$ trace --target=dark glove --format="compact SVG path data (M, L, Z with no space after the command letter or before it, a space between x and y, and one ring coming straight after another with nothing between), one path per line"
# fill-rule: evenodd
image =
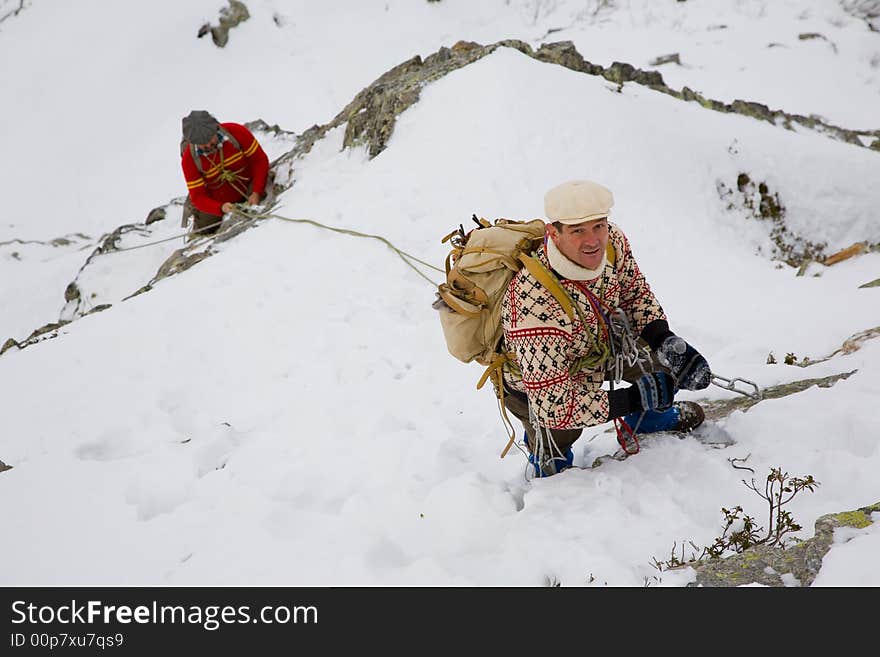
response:
M628 390L631 411L665 410L672 406L675 389L674 379L663 370L642 375Z
M705 358L695 349L679 336L673 334L665 338L656 351L657 357L661 364L670 369L677 383L678 388L689 390L699 390L708 387L711 381L711 371Z

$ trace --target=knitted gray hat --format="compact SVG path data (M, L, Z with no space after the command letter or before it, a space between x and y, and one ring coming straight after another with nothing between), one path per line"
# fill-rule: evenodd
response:
M182 132L184 139L194 144L204 144L208 143L218 130L219 124L217 120L208 112L203 110L192 110L190 114L182 119Z

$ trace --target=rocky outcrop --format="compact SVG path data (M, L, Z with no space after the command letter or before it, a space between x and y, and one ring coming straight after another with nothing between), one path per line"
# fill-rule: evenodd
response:
M787 586L810 586L820 571L823 559L834 542L834 530L842 527L865 528L873 524L871 513L880 513L880 502L854 510L821 516L815 523L815 533L813 537L788 548L757 546L730 557L688 564L696 571L696 580L687 586L730 587L757 584L776 587Z
M852 335L843 342L841 346L828 355L824 357L816 359L812 359L805 357L799 362L792 363L801 367L807 367L814 364L824 362L838 355L847 355L859 350L866 341L880 337L880 325L857 333Z
M709 99L686 87L679 91L668 87L659 72L642 70L624 62L613 62L608 68L586 61L570 41L543 44L536 51L527 43L516 40L503 40L489 45L460 41L450 48L444 47L424 59L415 56L384 74L363 90L330 122L322 126L315 125L301 136L299 148L279 159L280 163L289 162L307 153L315 142L324 136L328 130L346 125L344 146L365 145L371 158L383 152L393 131L397 116L417 101L423 86L451 72L476 61L503 47L512 48L542 62L559 65L585 74L603 77L620 88L627 83L639 84L688 102L697 102L705 108L720 112L741 114L788 129L794 129L795 124L821 133L831 138L864 147L866 141L876 140L880 144L880 130L867 131L851 130L830 124L817 117L809 117L771 109L760 103L737 99L729 104Z
M761 389L761 399L756 399L752 397L740 396L731 399L715 400L698 400L704 410L706 419L716 421L726 417L735 411L745 411L761 401L779 398L800 392L814 386L825 388L830 387L838 381L847 379L858 370L854 370L847 372L823 377L798 380Z
M258 220L240 215L233 215L224 220L217 235L194 240L189 244L173 252L160 267L153 279L145 286L130 296L134 296L150 289L158 282L163 279L186 270L215 253L212 245L221 243L232 238L254 226Z
M48 245L46 246L60 247L69 246L78 241L86 241L92 239L88 236L81 233L73 233L65 236L54 238L48 241L32 240L26 240L16 239L0 242L0 246L19 244L24 245L29 244ZM16 255L13 253L13 257Z
M725 204L728 210L738 210L750 218L767 223L769 227L769 236L772 243L770 256L774 259L783 261L794 268L810 262L821 261L824 257L827 243L815 243L797 234L786 225L785 219L786 209L777 193L771 191L767 183L763 181L755 182L746 172L741 172L737 177L735 189L720 179L715 185L720 198Z
M102 237L99 244L88 257L77 273L77 277L99 256L119 251L119 242L124 235L133 232L146 236L150 236L150 231L145 224L126 224L119 227ZM87 301L83 296L75 279L67 285L64 294L66 304L61 313L61 321L66 323L79 316L83 316L87 313L84 305ZM150 214L154 216L159 208L153 210Z
M203 24L196 35L200 38L210 33L214 44L218 47L225 47L228 41L229 35L229 30L250 18L250 15L246 5L238 0L229 0L229 6L220 9L220 16L218 25L214 26L208 23Z
M22 349L41 340L53 337L57 337L59 329L69 323L69 321L62 320L57 322L48 323L33 331L26 339L19 342L12 338L9 338L0 349L0 354L4 353L12 347L16 347Z
M819 132L831 138L864 147L866 142L880 142L880 130L850 130L826 122L819 117L794 114L779 110L773 110L761 103L743 100L734 100L731 104L706 98L699 93L685 86L679 91L667 86L658 72L637 69L628 64L615 62L608 68L585 62L571 42L545 44L534 55L536 59L559 64L571 69L593 75L598 75L621 85L627 82L640 84L688 102L696 102L705 108L724 113L736 113L789 129L797 125Z
M10 18L17 16L25 7L25 0L17 0L17 2L14 1L5 3L0 2L0 23Z
M308 153L315 142L321 139L329 130L345 125L344 147L365 145L372 159L384 150L395 126L397 116L418 101L422 86L481 58L494 51L498 46L484 46L468 42L459 42L450 48L443 47L439 51L424 59L417 55L388 71L356 95L354 99L327 124L313 126L301 135L296 148L279 159L279 165L289 165L296 159Z
M716 400L698 400L704 409L707 420L719 420L738 410L745 412L760 401L779 398L800 392L814 386L825 388L831 387L840 380L846 380L858 370L853 370L828 376L796 380L786 383L768 387L762 390L760 399L742 396L730 399ZM827 356L816 359L805 357L799 362L794 358L790 364L804 367L823 362L840 355L846 355L856 352L866 341L880 337L880 326L855 333L846 339L839 348Z
M826 256L827 243L811 241L790 228L785 221L786 209L778 192L772 191L766 181L754 181L746 172L739 172L734 186L723 180L716 181L716 189L720 199L728 210L738 211L747 218L763 222L768 226L771 244L770 249L770 257L800 269L798 276L802 275L809 263L818 262L827 266L833 264L840 258L870 251L880 251L880 242L863 241L850 248L857 249L847 254L846 251ZM764 247L758 247L758 253L762 252Z
M843 9L852 15L865 21L870 30L876 32L880 32L880 0L841 0L840 4Z

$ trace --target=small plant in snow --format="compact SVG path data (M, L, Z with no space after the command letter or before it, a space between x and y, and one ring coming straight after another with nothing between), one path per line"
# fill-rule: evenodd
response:
M764 536L764 530L751 515L745 514L741 506L737 506L732 509L721 508L726 522L722 534L714 540L711 546L700 548L693 542L688 542L692 549L689 557L685 559L685 546L683 542L679 554L677 543L674 543L669 559L662 561L652 557L652 565L660 571L692 564L707 559L720 558L727 552L740 553L757 545L765 545L782 549L797 539L789 535L803 528L796 522L790 512L782 508L804 489L813 492L819 484L810 474L805 477L792 477L780 468L772 468L761 491L755 479L748 483L743 479L743 484L754 491L769 504L768 528Z

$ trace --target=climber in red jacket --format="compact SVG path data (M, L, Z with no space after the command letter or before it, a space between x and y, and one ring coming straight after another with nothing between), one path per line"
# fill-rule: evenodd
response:
M181 165L189 194L187 201L193 217L193 233L202 235L217 233L224 214L232 211L235 203L246 202L250 205L255 205L265 199L269 164L267 156L253 134L243 125L236 123L219 123L209 112L202 110L195 110L182 119ZM185 207L184 221L188 215Z

